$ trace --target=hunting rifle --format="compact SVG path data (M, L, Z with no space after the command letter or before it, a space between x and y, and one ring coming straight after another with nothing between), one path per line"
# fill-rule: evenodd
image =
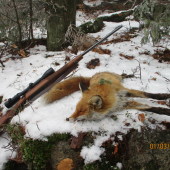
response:
M3 115L0 119L0 128L4 126L2 125L5 124L9 122L11 118L15 115L18 110L26 101L27 100L29 100L29 103L33 102L35 100L39 97L46 92L51 89L52 86L59 82L63 79L78 66L78 62L82 59L83 59L83 56L102 42L110 36L124 26L120 25L119 25L112 31L107 35L91 47L85 51L81 54L77 56L72 60L57 71L55 73L52 68L48 69L43 75L43 76L34 83L30 83L30 84L26 89L21 92L17 94L12 98L8 99L8 101L4 103L8 108L10 107L17 102L17 104L12 108L7 111L5 115Z

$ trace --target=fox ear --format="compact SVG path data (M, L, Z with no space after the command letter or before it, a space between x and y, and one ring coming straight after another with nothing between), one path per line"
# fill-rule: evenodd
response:
M79 87L82 93L87 90L89 90L84 84L80 82L79 85Z
M98 95L94 95L89 101L88 103L92 105L97 109L101 108L102 106L102 98Z

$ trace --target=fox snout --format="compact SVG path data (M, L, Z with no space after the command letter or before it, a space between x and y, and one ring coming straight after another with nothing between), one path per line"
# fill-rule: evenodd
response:
M76 120L78 119L70 118L66 118L66 121L69 121L70 123L74 123L75 119Z

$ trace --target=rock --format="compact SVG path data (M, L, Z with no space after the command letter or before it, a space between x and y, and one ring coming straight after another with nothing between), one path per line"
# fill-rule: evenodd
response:
M56 145L51 154L51 160L50 162L53 170L56 170L57 167L62 160L68 158L73 160L73 164L77 165L82 164L80 163L84 160L80 157L79 156L79 152L78 150L74 150L70 148L70 145L68 141L59 141Z
M51 167L48 169L52 170L56 170L60 162L65 159L68 158L73 160L74 167L76 167L73 169L83 169L84 163L84 162L83 158L80 157L80 153L81 149L71 149L70 146L70 142L68 141L60 141L58 142L57 142L54 149L52 150L51 155L51 160L48 166ZM83 146L87 146L91 144L92 144L93 140L90 136L86 135L85 135L83 139L82 147Z
M127 145L128 150L126 154L127 156L127 160L123 162L123 165L125 169L132 169L145 170L166 169L168 170L170 166L170 150L169 146L170 134L170 129L169 129L165 131L159 130L143 129L141 133L140 133L136 130L132 130L128 135L129 137Z
M121 22L125 20L125 18L133 13L133 10L130 10L126 11L121 11L123 12L113 14L109 16L100 16L97 18L96 19L93 24L91 21L90 21L83 24L78 27L79 29L80 27L82 31L87 34L88 33L94 33L98 32L102 29L104 25L103 21L117 22Z
M92 33L99 32L103 27L104 26L103 21L102 19L97 18L94 22L93 24L91 21L90 21L83 24L78 27L81 28L82 31L87 34L88 33Z

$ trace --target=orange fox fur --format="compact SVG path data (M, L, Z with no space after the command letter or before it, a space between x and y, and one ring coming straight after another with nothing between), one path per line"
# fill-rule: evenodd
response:
M134 109L153 112L157 113L162 114L170 115L170 109L157 107L152 107L148 105L137 102L133 100L128 100L128 96L129 97L154 98L160 100L170 98L170 94L159 94L161 93L155 94L149 93L137 90L125 88L121 83L123 77L117 74L108 72L102 72L96 74L90 78L91 77L73 77L69 79L59 83L53 86L51 90L42 97L42 103L50 103L76 91L81 90L82 92L82 97L78 103L75 111L67 120L71 121L78 120L96 120L101 119L106 116L109 112L113 112L125 109Z

